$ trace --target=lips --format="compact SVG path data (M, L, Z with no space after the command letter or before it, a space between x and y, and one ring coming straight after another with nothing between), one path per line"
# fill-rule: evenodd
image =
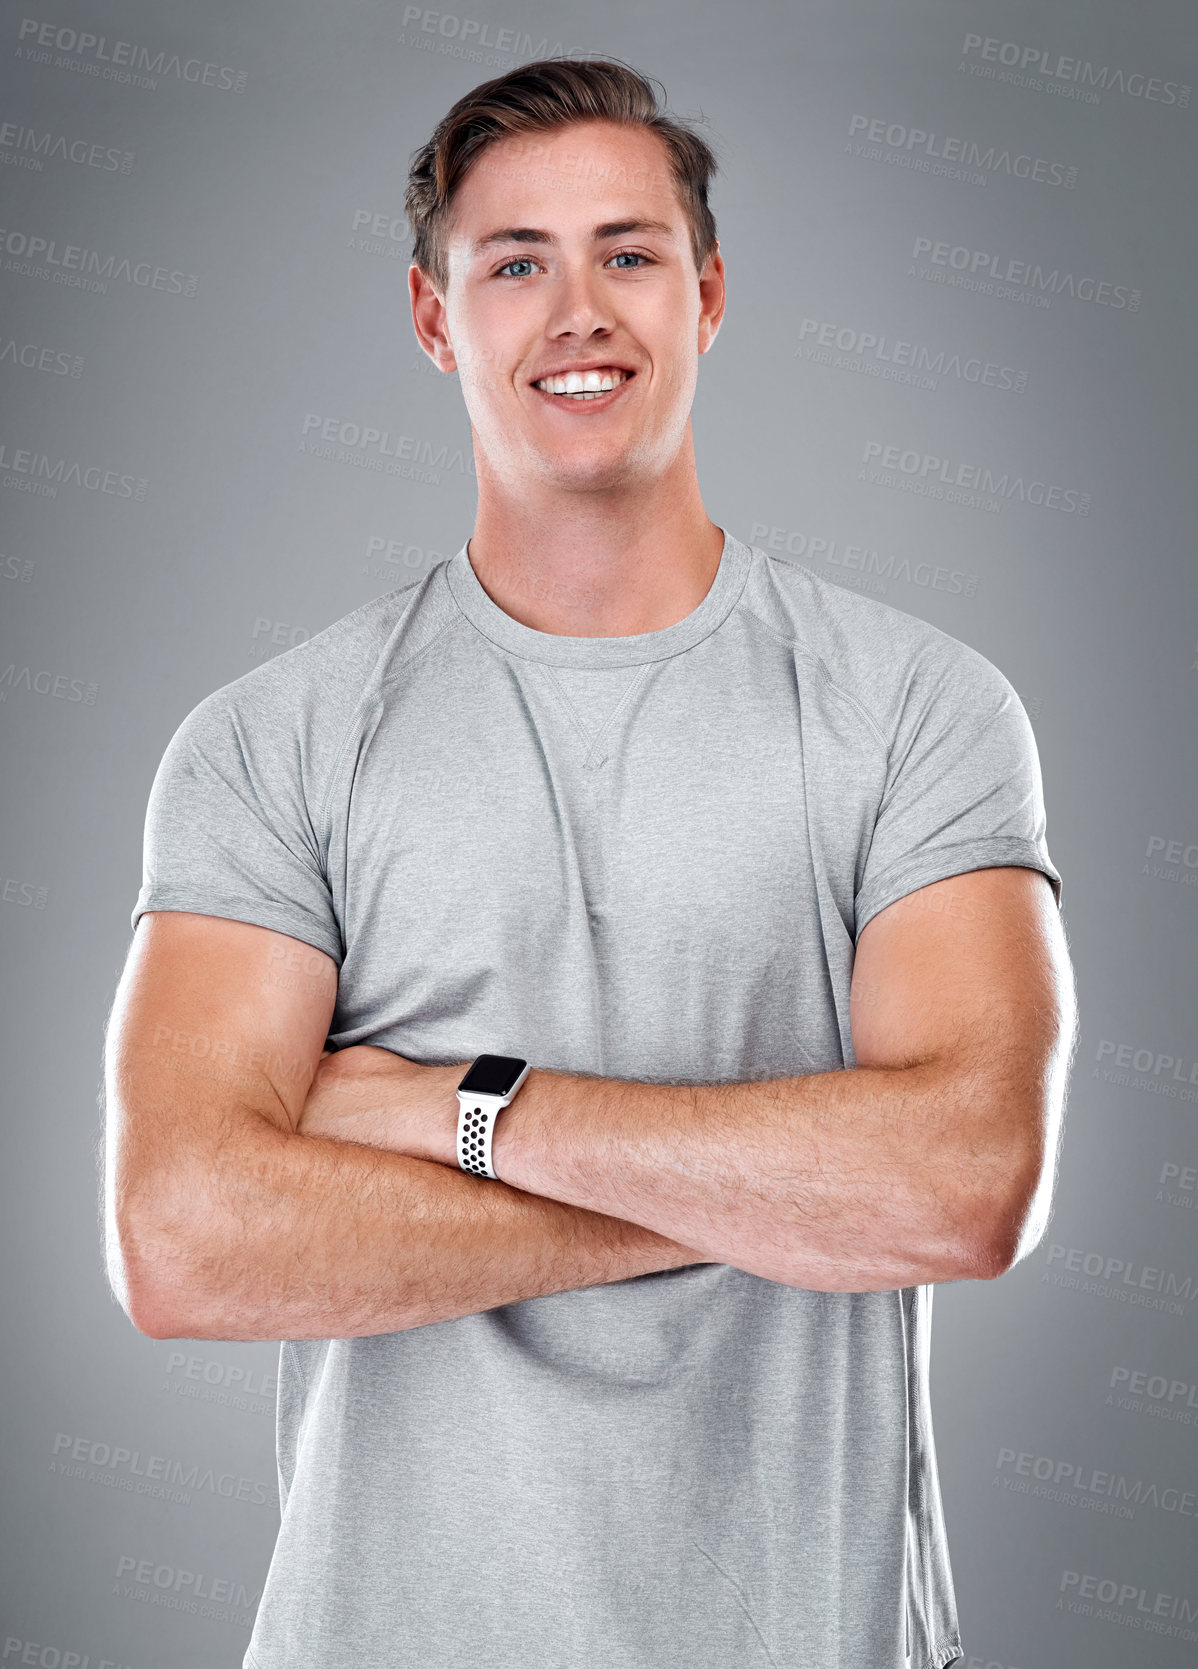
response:
M567 364L545 370L530 380L534 385L539 382L551 379L565 378L575 374L585 378L589 373L619 372L622 378L630 378L636 374L635 368L613 361L599 361L586 364Z
M530 384L531 392L538 398L547 402L559 412L566 415L586 415L604 411L623 396L626 389L634 379L632 375L627 375L608 390L594 391L581 390L575 393L554 393Z

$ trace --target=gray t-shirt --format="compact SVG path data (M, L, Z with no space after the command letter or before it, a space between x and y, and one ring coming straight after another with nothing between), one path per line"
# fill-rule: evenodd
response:
M662 630L608 639L558 636L527 628L488 598L463 548L417 582L379 598L200 701L170 740L149 797L143 885L134 911L183 909L260 924L325 950L340 966L331 1047L371 1042L430 1065L501 1052L552 1069L642 1081L723 1082L835 1071L854 1066L848 1002L856 936L875 913L915 888L980 866L1027 865L1062 886L1047 851L1039 761L1027 716L1009 681L981 654L919 619L726 536L715 582L693 613ZM931 1286L863 1293L806 1291L713 1263L555 1294L389 1335L281 1343L277 1437L282 1523L245 1665L262 1669L939 1669L961 1654L928 1403Z

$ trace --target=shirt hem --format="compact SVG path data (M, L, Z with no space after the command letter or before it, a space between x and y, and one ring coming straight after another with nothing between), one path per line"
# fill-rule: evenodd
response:
M150 892L144 902L139 900L131 916L131 928L135 930L141 915L152 910L190 912L261 926L287 935L330 955L340 968L343 958L342 945L311 921L296 918L294 910L285 905L259 900L215 899L182 889L167 888Z
M912 1669L950 1669L950 1666L964 1658L964 1652L960 1639L950 1638L939 1645L928 1658ZM243 1660L242 1669L261 1669L259 1662L248 1647Z
M940 880L981 868L1010 866L1034 868L1050 880L1058 910L1061 905L1062 884L1059 874L1045 857L1036 842L1023 837L1002 836L988 839L969 841L903 864L885 874L857 898L855 910L855 928L858 936L870 919L882 909L909 893Z
M964 1650L959 1638L951 1637L936 1648L931 1656L924 1660L918 1669L945 1669L964 1658Z

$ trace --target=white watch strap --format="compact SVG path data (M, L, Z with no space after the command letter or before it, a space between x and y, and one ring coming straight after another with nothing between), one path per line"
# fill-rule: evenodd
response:
M507 1099L498 1096L472 1095L458 1091L459 1115L457 1133L457 1154L459 1167L474 1174L499 1180L492 1166L492 1143L494 1128L499 1113L508 1103Z

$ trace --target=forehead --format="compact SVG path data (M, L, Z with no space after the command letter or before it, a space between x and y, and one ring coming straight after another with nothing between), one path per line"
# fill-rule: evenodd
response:
M474 162L455 194L448 241L458 258L470 259L476 238L500 227L538 227L565 238L610 221L658 220L673 227L677 234L685 230L685 217L670 168L670 154L662 137L641 127L619 125L606 121L585 121L544 132L512 134L492 143Z

